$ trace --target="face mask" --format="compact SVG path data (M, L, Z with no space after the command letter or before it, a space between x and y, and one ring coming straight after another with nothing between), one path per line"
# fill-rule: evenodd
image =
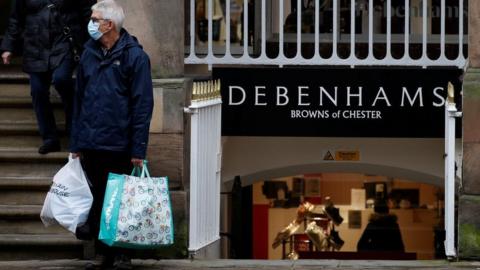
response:
M91 20L90 19L88 26L88 31L91 38L95 40L99 40L103 35L103 33L99 31L99 26L100 26L99 22L95 22L95 23Z

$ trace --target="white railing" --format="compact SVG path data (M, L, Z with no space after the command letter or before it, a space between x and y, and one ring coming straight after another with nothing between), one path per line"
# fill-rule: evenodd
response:
M455 143L456 139L455 130L455 126L456 118L462 117L462 113L457 111L456 105L454 102L454 93L453 86L449 82L448 91L448 97L445 106L445 157L444 161L445 175L445 180L444 184L445 192L445 214L444 219L446 238L444 243L445 253L448 258L456 258L455 239Z
M189 251L192 256L200 249L216 241L220 238L220 195L221 135L221 106L220 87L219 83L194 83L194 87L192 103L185 111L191 114L190 177L190 194Z
M446 19L448 14L451 18L451 9L447 14L445 0L441 0L440 7L440 34L431 34L433 6L429 0L387 0L385 5L386 29L385 33L378 33L378 20L380 15L374 12L374 0L350 0L350 33L340 33L340 0L312 0L314 4L314 34L299 34L302 30L302 8L303 0L298 0L296 10L296 33L285 33L284 29L285 19L285 3L290 0L256 0L255 11L260 16L256 21L255 49L249 42L249 15L248 0L243 0L243 38L242 44L237 45L233 48L230 40L231 16L230 12L231 8L230 0L225 0L225 10L224 31L226 38L220 42L213 41L213 26L214 4L219 0L206 0L206 17L208 21L208 39L203 43L198 41L195 11L196 0L190 0L190 39L185 60L186 64L229 65L295 65L372 66L441 66L464 67L466 63L463 46L468 43L464 29L464 0L458 0L458 6L456 10L458 26L458 33L452 34L446 34ZM405 31L401 34L392 34L392 1L398 2L403 1L405 9L403 26ZM333 1L332 8L332 32L327 34L320 32L320 5L326 1ZM359 3L363 3L369 9L362 18L362 24L363 34L356 33L356 19ZM314 43L314 56L308 57L302 56L302 47L303 43ZM296 43L296 54L292 57L286 57L283 45L287 43ZM357 57L356 46L361 43L368 43L368 52L366 57ZM392 44L403 44L403 57L392 57ZM440 46L440 51L438 57L429 57L428 51L430 43ZM380 43L385 44L385 56L377 57L374 54L375 45ZM349 55L345 57L340 56L337 47L341 44L349 44ZM332 54L326 57L321 55L320 46L327 43L331 45ZM421 57L410 57L410 51L413 43L421 47ZM267 52L267 43L278 45L278 55L269 56ZM454 45L459 47L454 51L455 57L446 57L446 45ZM417 12L414 19L411 4L415 2ZM278 33L271 32L273 28L278 29Z

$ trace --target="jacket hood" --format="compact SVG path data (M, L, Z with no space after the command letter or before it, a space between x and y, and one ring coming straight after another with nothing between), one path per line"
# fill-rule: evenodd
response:
M120 38L112 48L111 50L110 57L112 57L124 50L134 47L138 47L141 49L143 48L138 41L136 37L131 35L123 28L120 33ZM98 57L103 58L103 55L101 49L101 43L90 38L85 44L84 46L86 50L94 54Z

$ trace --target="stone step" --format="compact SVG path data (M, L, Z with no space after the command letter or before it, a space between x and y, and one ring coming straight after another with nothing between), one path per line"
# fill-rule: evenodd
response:
M16 97L28 99L31 103L31 88L28 82L28 81L23 83L15 82L9 82L5 83L0 81L0 97ZM58 93L53 86L50 86L50 97L52 101L60 101L60 97Z
M48 192L48 190L15 190L9 189L11 190L0 190L0 205L10 205L14 206L31 205L43 205L45 199Z
M33 108L32 104L32 100L30 96L16 96L4 95L0 89L0 107L3 108ZM53 106L61 108L62 106L61 100L60 98L56 96L51 96L50 100Z
M17 148L12 147L10 148L0 148L0 162L19 163L34 163L38 164L43 163L51 163L64 164L68 161L68 157L69 153L67 152L56 152L50 153L46 155L42 155L37 152L30 149L25 150Z
M33 259L50 259L83 258L83 242L76 239L73 235L65 234L0 234L0 260L10 260Z
M42 208L42 205L0 205L0 218L1 220L10 219L24 219L22 220L31 219L38 219Z
M39 135L38 131L38 127L36 121L30 121L32 120L24 121L20 121L2 120L0 123L0 136L3 135ZM60 121L56 123L60 134L65 134L64 129L65 131L65 123Z
M27 83L0 83L0 97L17 97L28 98L31 102L30 86L27 81ZM52 87L50 93L53 94ZM1 72L0 75L1 77Z
M23 207L23 205L28 205L27 209L31 209L31 207L37 207L43 204L48 191L53 180L53 177L20 177L0 177L0 205L8 206L15 210L19 210L14 207Z
M0 140L0 149L10 147L14 145L20 149L27 149L31 151L37 151L38 147L42 144L42 139L37 135L11 135L7 134L2 136ZM60 138L62 149L68 150L68 146L69 146L67 137L64 136Z
M29 75L21 70L21 67L15 66L3 66L3 64L0 68L0 82L4 83L8 82L9 83L15 82L20 83L24 83L28 84L29 82Z
M0 205L0 234L69 234L70 232L59 225L55 225L47 227L41 222L40 216L42 205Z
M24 176L14 176L6 177L4 176L0 178L0 205L7 205L13 207L12 209L19 210L14 207L21 207L26 204L30 207L43 205L47 193L53 180L53 176L48 177L46 176L32 176L28 177ZM16 173L22 173L20 171ZM55 170L52 175L56 172Z
M0 121L4 122L36 122L36 116L33 108L25 107L14 107L9 104L9 106L4 105L0 104ZM64 122L65 118L64 112L61 107L56 107L58 108L54 108L54 116L57 122Z
M70 234L70 232L59 225L55 225L47 227L44 226L39 217L36 219L25 220L5 219L0 219L0 235L3 234Z
M0 190L19 190L17 189L26 190L40 190L44 191L48 190L52 182L53 177L0 177Z
M10 161L11 162L2 162L0 165L0 175L3 177L22 177L26 178L41 177L53 177L58 170L65 164L66 164L67 160L65 158L65 161L61 163L21 163L23 162L18 163Z
M28 74L22 71L22 69L21 65L11 65L7 66L3 65L0 65L0 83L18 83L29 84L29 80L30 78ZM75 79L75 74L73 74L73 78Z

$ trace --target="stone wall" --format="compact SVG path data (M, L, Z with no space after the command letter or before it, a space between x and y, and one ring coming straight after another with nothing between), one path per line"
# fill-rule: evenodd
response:
M133 1L129 0L116 0L125 9L126 18L124 26L132 35L137 37L150 57L152 66L152 71L154 78L183 78L184 68L184 1L172 0L137 0Z
M473 259L480 258L480 216L477 214L480 209L480 131L478 119L480 112L480 69L470 67L464 79L463 100L463 175L458 198L458 225L459 257L467 259Z
M188 148L185 138L185 121L183 109L188 101L188 97L191 87L190 81L184 78L184 1L172 0L128 0L116 0L125 9L126 17L124 26L130 33L138 38L150 58L151 62L154 92L154 110L151 123L148 152L149 168L152 176L169 176L174 223L175 244L156 251L141 251L137 253L138 257L157 258L181 258L187 256L188 242L188 223L187 198L188 190L184 189L188 173L187 162L188 152L184 149Z
M463 93L463 171L462 180L458 194L458 241L459 257L466 259L476 259L480 258L480 216L478 212L480 209L480 131L478 118L480 113L480 35L478 31L480 28L480 1L476 0L469 0L469 67L464 78Z

